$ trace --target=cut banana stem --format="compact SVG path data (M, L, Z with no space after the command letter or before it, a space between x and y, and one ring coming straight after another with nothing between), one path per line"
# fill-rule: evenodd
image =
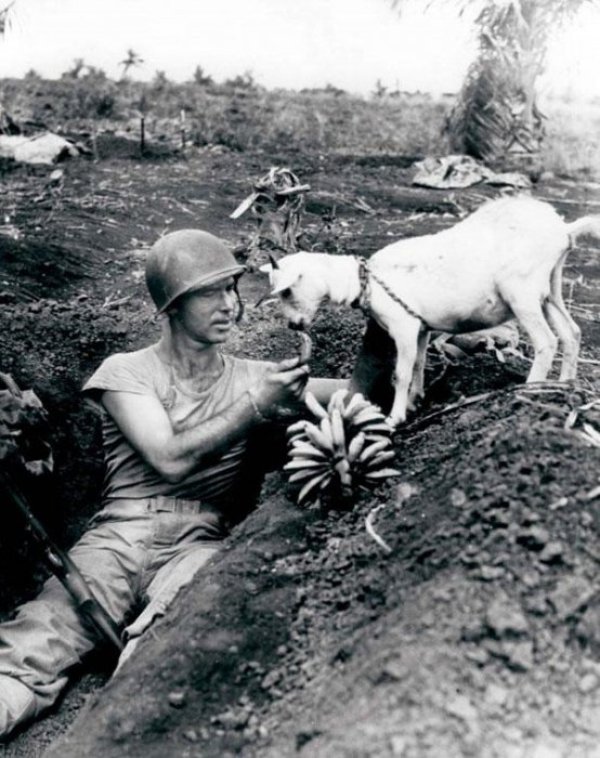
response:
M349 463L346 459L342 459L336 464L335 468L339 476L340 483L342 487L347 488L351 486L352 482L351 468Z
M299 358L300 364L304 364L309 362L312 354L312 341L307 332L301 331L300 334L301 345L300 343Z

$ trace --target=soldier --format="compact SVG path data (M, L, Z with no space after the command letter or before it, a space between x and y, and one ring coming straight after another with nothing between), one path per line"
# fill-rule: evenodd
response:
M241 307L236 284L244 269L217 238L200 230L182 230L165 235L151 248L146 265L146 283L159 314L164 314L162 335L158 342L138 351L111 355L84 385L84 393L102 408L105 475L102 507L70 554L100 603L123 633L125 644L119 665L130 655L140 637L217 550L233 525L244 517L252 506L248 474L258 469L248 465L251 435L275 418L281 409L297 409L307 385L324 402L343 382L325 379L308 379L308 368L298 357L275 363L238 359L221 352ZM96 633L79 615L71 597L55 577L49 579L36 599L21 606L15 619L0 626L0 737L52 705L67 682L70 669L99 642ZM131 610L145 604L141 613L130 624Z

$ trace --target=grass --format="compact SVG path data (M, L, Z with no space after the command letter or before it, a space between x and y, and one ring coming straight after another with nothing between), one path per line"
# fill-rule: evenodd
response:
M543 110L547 117L546 126L546 139L543 147L542 162L545 169L563 177L579 177L600 178L600 101L566 101L551 100L544 104Z
M17 121L46 127L62 133L74 133L122 130L135 133L140 116L144 113L148 137L178 144L180 137L180 115L184 110L187 139L197 145L223 145L234 150L300 150L309 152L388 153L411 155L441 155L447 152L442 130L454 100L448 96L436 99L427 94L397 93L361 98L331 87L305 91L267 90L249 80L239 79L222 84L189 82L180 84L164 81L152 83L110 80L99 71L77 78L65 76L58 80L44 80L34 74L20 80L10 79L0 80L0 100ZM546 137L542 157L543 168L563 177L600 177L600 102L573 102L550 100L541 105L546 115Z

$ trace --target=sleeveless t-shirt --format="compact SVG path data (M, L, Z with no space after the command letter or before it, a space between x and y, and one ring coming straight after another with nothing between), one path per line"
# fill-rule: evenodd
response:
M156 344L135 352L115 354L106 359L83 387L84 394L97 401L101 391L108 390L128 392L157 397L165 409L175 432L194 427L222 412L250 388L258 383L273 364L237 358L223 354L224 367L221 375L210 388L202 392L191 392L178 384L169 365L158 356ZM241 440L225 451L206 458L198 469L176 484L167 482L141 456L130 444L110 415L101 407L102 413L103 450L105 462L104 499L127 498L137 499L164 496L203 501L216 506L228 505L240 471L246 447L246 440Z

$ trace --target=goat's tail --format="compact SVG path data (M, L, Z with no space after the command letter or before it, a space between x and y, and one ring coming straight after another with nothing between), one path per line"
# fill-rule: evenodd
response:
M585 216L573 222L565 224L566 230L572 243L574 243L579 236L584 234L588 234L600 240L600 215L595 215L593 216Z

